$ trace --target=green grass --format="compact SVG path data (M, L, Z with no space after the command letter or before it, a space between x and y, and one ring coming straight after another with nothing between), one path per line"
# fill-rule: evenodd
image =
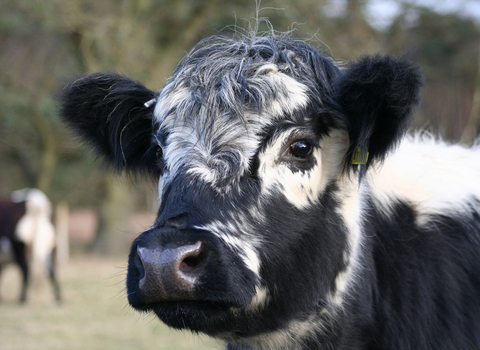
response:
M70 262L60 268L59 275L65 301L58 306L54 301L50 285L46 280L30 289L29 300L26 305L21 305L17 302L20 285L19 270L14 266L10 266L3 271L0 283L0 349L5 350L120 350L149 350L153 349L166 350L187 350L224 349L223 345L206 337L169 329L152 316L135 312L127 303L124 285L125 277L125 261L104 259L97 257L84 256L72 258Z

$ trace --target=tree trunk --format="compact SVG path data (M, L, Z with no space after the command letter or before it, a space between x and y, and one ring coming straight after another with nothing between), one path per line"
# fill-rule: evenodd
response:
M42 146L40 164L37 179L36 187L48 194L50 189L51 182L55 167L57 158L55 142L55 134L45 117L41 115L39 104L39 97L34 97L33 116L33 120L41 137Z
M471 144L475 139L478 135L478 132L480 128L480 48L479 46L478 55L477 72L476 74L475 85L471 110L466 124L463 130L460 142L467 144Z
M107 255L111 256L120 255L125 256L128 252L133 236L130 231L129 224L129 220L131 208L128 190L124 184L122 184L119 178L110 174L105 177L105 196L100 206L99 215L100 222L95 240L92 245L92 250L103 255Z
M191 17L179 35L178 39L168 44L167 47L163 50L162 57L157 66L151 69L151 77L152 77L148 83L152 85L156 84L167 76L169 76L185 52L185 47L190 48L198 39L198 34L202 29L216 13L215 9L218 4L218 0L207 0L204 5L199 8Z

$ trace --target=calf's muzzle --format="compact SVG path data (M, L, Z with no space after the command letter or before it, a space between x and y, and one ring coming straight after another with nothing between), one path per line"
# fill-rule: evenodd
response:
M137 255L141 262L141 275L144 275L139 280L138 288L144 299L146 304L168 301L195 300L195 288L204 272L209 260L209 253L205 243L198 241L192 244L178 244L170 243L163 246L150 247L137 245Z
M137 309L145 311L154 311L164 320L167 315L188 312L199 307L204 313L207 308L214 312L222 312L231 307L243 307L249 304L255 294L257 282L256 276L245 264L241 255L231 250L209 231L194 229L181 229L170 226L153 227L140 234L134 242L131 249L128 263L127 286L128 298L130 305Z

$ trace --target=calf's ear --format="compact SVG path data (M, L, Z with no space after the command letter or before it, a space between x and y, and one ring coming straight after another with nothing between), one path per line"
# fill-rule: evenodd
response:
M404 134L410 123L415 109L420 101L419 91L423 81L419 68L407 59L376 55L363 57L352 63L344 70L335 83L336 100L347 127L350 143L345 160L346 169L356 164L364 164L369 165L377 161L381 161L390 150L395 147Z
M60 97L61 102L60 115L63 121L70 127L101 156L118 171L144 170L149 172L154 165L155 150L152 153L152 120L154 103L146 103L155 98L155 93L142 85L118 74L110 73L92 73L84 76L68 85L64 88Z

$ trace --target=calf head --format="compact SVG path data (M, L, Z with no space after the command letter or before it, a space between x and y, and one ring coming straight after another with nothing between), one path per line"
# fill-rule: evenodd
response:
M155 223L134 241L129 258L127 285L129 303L137 310L152 311L166 324L176 328L186 328L226 339L257 339L280 330L286 334L309 328L292 326L323 321L342 308L361 268L362 242L361 224L362 194L362 174L370 165L381 160L400 138L408 124L418 98L421 76L409 61L392 57L367 56L341 70L331 60L306 43L279 36L239 40L216 38L200 43L183 60L158 94L125 77L109 73L90 74L75 81L63 90L62 118L119 171L141 170L158 177L160 205Z

